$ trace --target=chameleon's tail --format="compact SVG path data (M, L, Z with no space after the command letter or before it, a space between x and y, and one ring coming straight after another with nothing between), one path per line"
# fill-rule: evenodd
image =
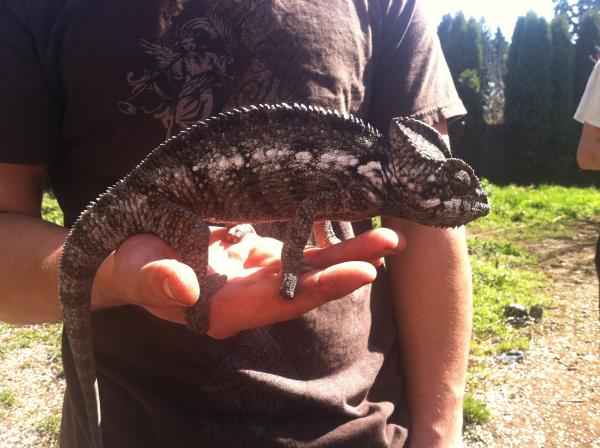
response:
M69 246L65 246L61 263L61 269L59 287L59 294L63 309L64 325L67 335L84 402L90 433L92 448L103 448L100 424L100 410L92 336L91 323L91 309L90 300L92 283L96 269L90 268L83 269L81 265L73 269L65 264L71 264L73 257Z
M80 385L85 407L91 439L91 447L96 448L103 448L100 424L101 419L97 381L91 330L91 316L88 303L84 306L67 304L70 299L63 298L63 306L65 317L64 323ZM67 315L78 316L73 318L68 318Z
M100 406L92 337L91 312L91 296L93 280L100 265L125 236L116 234L112 229L97 230L93 232L86 226L87 216L82 215L80 225L73 228L64 246L59 268L59 295L63 310L64 325L70 346L75 369L77 373L86 411L92 448L102 448L102 443Z

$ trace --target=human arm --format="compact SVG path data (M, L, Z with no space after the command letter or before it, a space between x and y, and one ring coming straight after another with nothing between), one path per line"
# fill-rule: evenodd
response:
M293 318L330 300L342 297L357 288L372 281L376 276L373 266L386 251L399 245L396 235L384 230L373 232L329 249L308 251L306 257L317 269L304 274L301 279L298 295L293 302L279 298L279 257L281 242L252 235L235 244L223 243L224 229L214 229L210 252L210 264L213 269L228 276L231 280L214 297L211 313L209 334L218 338L228 337L242 330ZM58 263L67 231L61 227L41 220L40 209L46 167L42 165L0 164L0 299L0 320L21 324L60 321L61 313L57 292ZM143 234L128 239L104 262L96 276L92 297L93 310L128 304L140 305L157 316L183 324L183 307L193 304L198 295L198 285L193 270L177 261L177 253L155 236ZM176 299L169 298L164 287L166 279Z
M577 151L577 162L581 169L588 170L600 170L600 127L594 126L588 122L584 122L582 132L581 134Z
M43 186L46 174L46 167L42 165L30 165L0 164L0 320L12 323L36 323L56 321L60 319L60 310L57 300L48 300L52 296L56 297L57 285L56 269L61 248L67 232L63 227L41 220L40 213Z
M398 334L402 355L402 362L410 419L410 446L416 448L455 447L461 445L462 415L462 405L466 375L466 370L472 322L471 273L463 229L435 229L396 219L383 219L382 225L406 236L407 245L403 252L387 259ZM444 120L435 127L447 138L447 126Z

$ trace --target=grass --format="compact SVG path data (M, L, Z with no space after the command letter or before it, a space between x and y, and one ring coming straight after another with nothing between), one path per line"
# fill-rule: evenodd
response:
M527 343L520 332L505 324L504 308L513 302L528 306L537 305L545 306L548 300L542 293L548 282L544 275L535 271L536 261L527 250L513 243L486 238L469 238L469 247L472 263L474 292L474 338L472 348L472 356L493 355L509 349L527 349Z
M16 399L12 393L8 391L4 390L0 391L0 407L6 408L7 409L13 407L16 403Z
M482 424L490 421L492 417L490 412L487 409L485 403L469 394L467 394L464 400L463 409L464 421L465 425Z
M522 187L512 185L504 187L484 183L492 204L492 211L489 216L468 224L468 242L473 271L474 295L474 337L472 351L473 356L497 354L508 349L527 349L528 340L523 331L518 331L506 325L503 313L505 306L511 303L519 303L527 306L548 304L549 298L544 295L545 288L549 286L548 280L537 268L538 262L525 246L546 237L564 235L575 223L600 215L600 190L593 188L571 188L549 185Z
M502 187L483 182L492 204L492 213L487 217L469 224L469 230L477 232L493 231L497 233L506 232L505 235L518 240L520 235L524 235L528 241L538 240L551 235L557 236L567 231L570 224L576 221L582 221L600 215L600 193L598 189L592 187L588 188L568 187L550 185L532 186L526 187L511 185Z
M18 326L0 323L0 330L9 333L9 337L5 338L0 338L2 342L5 351L28 348L41 343L47 345L55 345L60 343L61 328L61 324L49 324L26 326Z
M55 197L50 193L46 193L43 198L42 205L42 215L43 219L47 221L52 222L58 225L63 225L63 215L61 210Z
M35 430L39 435L43 437L50 442L54 442L58 441L60 432L60 425L61 419L60 415L56 414L49 414L38 421L35 425Z

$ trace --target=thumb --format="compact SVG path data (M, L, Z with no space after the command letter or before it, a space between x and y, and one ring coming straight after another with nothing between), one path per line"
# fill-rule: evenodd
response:
M164 242L154 235L148 234L140 234L131 237L124 241L118 249L105 259L95 276L92 292L92 304L95 309L99 309L128 304L147 306L190 306L197 300L199 293L198 281L194 272L188 265L180 262L176 259L177 254Z
M162 259L145 264L140 270L136 280L139 304L142 305L154 305L165 306L172 305L191 306L197 301L200 291L197 278L191 267L176 260L172 259Z

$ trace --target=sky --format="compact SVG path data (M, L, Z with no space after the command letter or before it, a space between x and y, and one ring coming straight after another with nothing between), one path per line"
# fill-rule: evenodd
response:
M439 23L443 15L450 13L453 15L457 12L462 10L467 19L474 17L477 19L483 17L491 30L495 31L497 27L500 27L505 38L510 41L512 36L513 29L518 17L526 15L528 11L533 11L539 16L545 17L549 21L553 16L553 7L554 5L552 0L493 0L416 0L423 3L426 9L431 16L435 23Z

